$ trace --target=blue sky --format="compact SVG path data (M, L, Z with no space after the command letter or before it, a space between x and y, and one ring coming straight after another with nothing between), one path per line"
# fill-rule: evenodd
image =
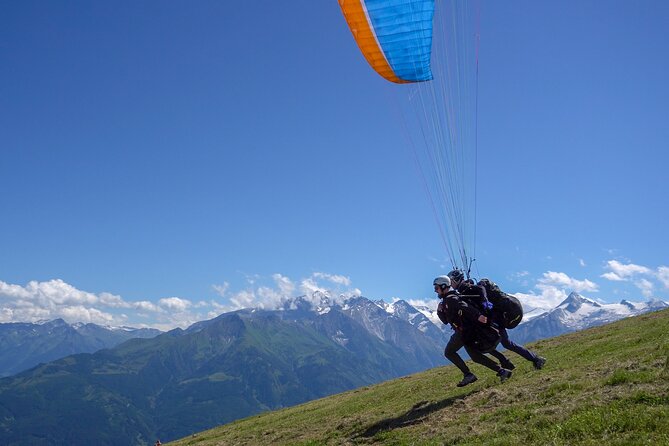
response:
M323 289L381 299L432 300L431 278L451 268L393 105L399 89L376 75L360 55L335 0L276 2L246 0L242 2L69 2L0 1L0 322L66 317L69 321L180 327L241 305L271 305L281 297ZM662 1L485 2L481 2L479 102L479 152L477 272L530 299L554 302L573 290L607 302L669 298L668 216L666 167L669 136L669 3Z

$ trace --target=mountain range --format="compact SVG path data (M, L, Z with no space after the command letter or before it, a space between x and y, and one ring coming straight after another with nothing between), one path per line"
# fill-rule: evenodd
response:
M0 445L34 444L57 445L90 444L110 444L149 445L157 438L168 440L265 411L277 409L446 364L441 352L451 332L437 320L433 309L413 306L402 300L390 304L357 296L335 305L328 294L287 299L278 310L247 309L223 314L214 319L196 323L184 330L178 329L147 339L131 339L115 347L65 357L0 380ZM556 308L528 320L511 332L511 337L518 342L563 333L668 306L665 302L602 304L573 293Z
M40 363L45 363L77 353L91 353L101 349L114 347L131 338L149 338L160 334L160 330L145 328L140 328L102 326L90 323L86 324L81 323L69 324L60 319L38 323L0 323L0 377L6 377L35 366Z
M342 305L329 305L325 298L316 306L301 297L286 302L284 307L276 311L244 310L224 314L214 319L197 323L184 330L176 329L149 339L132 339L114 348L69 356L0 380L0 445L34 444L62 445L85 444L110 444L147 445L159 438L173 439L213 426L268 410L272 410L409 374L445 363L440 353L443 343L424 334L418 321L411 322L392 315L368 299L362 298L351 299ZM419 314L413 317L425 322Z
M576 293L572 292L564 301L554 308L541 313L522 323L512 331L508 332L515 343L524 343L556 336L567 333L612 322L623 318L637 315L651 311L659 310L669 307L668 303L655 299L646 302L636 303L624 300L616 304L600 303Z

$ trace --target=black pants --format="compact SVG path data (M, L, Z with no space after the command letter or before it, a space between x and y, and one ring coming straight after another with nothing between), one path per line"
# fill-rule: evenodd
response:
M471 373L464 361L457 352L464 346L467 352L473 361L486 367L496 372L499 372L500 366L481 352L465 345L462 339L462 335L459 331L455 331L451 337L445 349L444 353L445 357L455 365L464 375Z
M534 362L537 358L536 354L520 345L515 343L509 339L509 336L506 329L500 328L501 343L503 347L518 354L524 358L529 361Z
M506 364L511 364L510 360L501 352L497 350L492 350L494 351L487 352L489 353L500 361L500 365L505 368Z

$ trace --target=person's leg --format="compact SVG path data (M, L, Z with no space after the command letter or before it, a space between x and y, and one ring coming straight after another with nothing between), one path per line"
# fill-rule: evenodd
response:
M506 369L511 370L515 369L515 365L501 352L497 350L493 350L489 352L492 356L493 356L500 361L500 363L501 367Z
M473 361L490 369L498 373L501 368L497 363L476 349L465 346L467 352Z
M499 376L502 382L510 378L512 374L511 370L501 367L487 356L481 352L475 349L464 346L468 354L469 354L473 361L486 367L496 372L497 376Z
M457 367L458 367L463 374L463 378L457 385L459 388L475 382L477 378L470 370L457 352L464 345L461 336L459 332L455 332L451 337L445 349L444 356Z
M503 347L521 356L525 359L534 363L537 361L538 357L536 354L520 345L513 342L509 337L507 330L503 328L500 328L500 340Z
M445 348L444 354L447 359L451 362L465 375L471 374L470 370L461 357L457 352L463 347L463 344L461 336L459 332L454 332Z

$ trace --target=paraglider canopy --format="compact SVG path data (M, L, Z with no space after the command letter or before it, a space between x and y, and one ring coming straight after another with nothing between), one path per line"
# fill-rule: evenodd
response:
M435 0L338 0L354 38L366 60L382 76L393 83L406 84L398 88L405 94L401 109L408 138L447 253L453 265L468 273L475 255L476 221L476 194L478 71L478 1L441 0L435 9Z
M430 64L434 7L434 0L419 0L415 1L397 0L339 0L342 11L361 51L368 62L379 74L391 82L402 83L424 81L432 79Z

